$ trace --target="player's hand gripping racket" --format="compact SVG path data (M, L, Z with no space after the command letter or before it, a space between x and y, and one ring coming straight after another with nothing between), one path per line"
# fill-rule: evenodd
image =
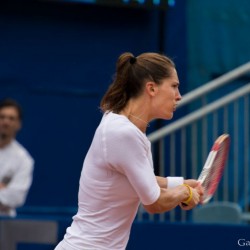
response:
M202 204L204 204L208 202L213 196L222 177L226 162L228 155L230 142L230 138L228 134L223 134L217 138L208 156L204 166L198 180L201 184L204 189L204 194L202 200Z

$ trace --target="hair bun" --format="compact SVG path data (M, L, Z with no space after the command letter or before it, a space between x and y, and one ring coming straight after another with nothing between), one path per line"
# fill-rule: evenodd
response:
M136 57L135 58L134 56L130 58L130 64L134 64L136 61L137 60Z

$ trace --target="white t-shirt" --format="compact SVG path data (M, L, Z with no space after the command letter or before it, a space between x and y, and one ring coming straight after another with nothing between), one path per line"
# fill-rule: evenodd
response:
M70 249L81 250L86 249L111 250L122 250L126 247L128 240L132 223L135 217L140 202L146 205L154 203L158 198L160 194L160 189L154 174L150 142L144 134L132 123L125 116L116 114L111 112L105 114L96 132L89 150L84 161L80 182L79 195L78 197L79 203L78 213L73 217L73 223L68 229L63 241L60 245L65 248L56 248L59 249Z
M1 203L12 208L7 212L0 210L0 215L15 216L15 208L20 206L24 204L28 191L32 181L33 169L34 161L33 159L24 147L15 140L14 140L5 147L0 149L0 181L7 184L6 188L0 189L0 203Z
M56 250L124 250L128 242L131 226L134 219L140 202L145 205L153 204L160 196L160 188L158 184L153 170L153 166L151 148L151 144L145 134L129 121L127 117L110 112L104 114L103 118L94 136L92 143L84 161L80 182L78 201L78 213L74 216L72 225L68 228L63 240L57 247ZM168 180L169 188L183 183L183 178L170 178Z

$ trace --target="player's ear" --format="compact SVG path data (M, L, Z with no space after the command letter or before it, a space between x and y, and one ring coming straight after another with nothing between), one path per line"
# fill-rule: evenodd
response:
M146 91L148 94L149 95L152 97L156 95L158 91L158 87L156 83L154 82L146 82L146 86L144 87L146 87Z

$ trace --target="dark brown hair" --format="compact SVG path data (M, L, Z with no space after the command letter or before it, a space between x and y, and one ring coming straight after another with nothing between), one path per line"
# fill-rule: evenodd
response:
M15 100L8 98L1 100L0 103L0 110L6 107L11 107L15 108L18 114L18 117L20 121L22 120L23 116L22 108L21 107Z
M142 93L146 81L152 81L159 85L162 83L162 80L171 77L172 71L175 67L175 65L171 59L164 55L156 53L144 53L136 57L131 53L125 51L118 59L116 65L116 71L115 78L113 82L109 87L107 91L103 97L101 101L101 107L102 111L112 111L118 113L125 107L127 103L130 98L134 98L138 96Z

